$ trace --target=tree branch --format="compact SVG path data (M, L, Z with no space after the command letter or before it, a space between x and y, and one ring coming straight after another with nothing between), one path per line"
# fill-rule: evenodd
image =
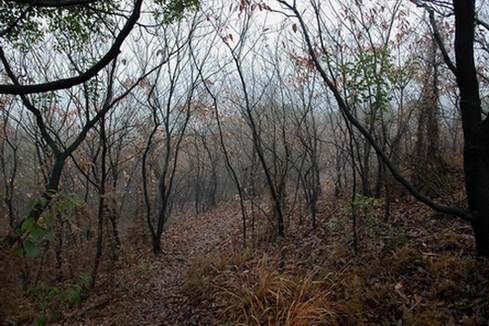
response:
M17 25L20 21L26 18L28 13L35 7L31 5L21 13L17 19L6 28L2 31L0 33L0 37L3 37L12 31Z
M416 0L412 0L410 1L418 7L422 7L428 12L431 26L433 30L433 34L437 44L442 54L444 61L455 76L457 75L457 69L455 65L451 59L445 46L438 28L435 18L435 10L422 1ZM441 4L435 1L432 1L432 3L440 5Z
M456 77L457 73L457 69L450 57L442 39L435 20L434 13L432 10L427 9L429 14L430 19L430 23L433 29L433 34L439 48L442 53L443 58L445 62L449 68Z
M59 148L54 140L49 133L43 118L40 111L32 104L25 94L21 94L20 96L23 103L26 108L32 113L33 113L36 119L36 122L41 132L42 136L49 146L53 152L55 156L58 156L61 152L60 148ZM3 64L10 79L13 81L14 85L19 86L20 84L17 77L13 72L5 57L4 53L2 48L0 48L0 60Z
M385 164L395 179L399 182L417 199L433 209L440 212L460 217L465 220L469 221L473 221L474 217L471 213L457 207L441 205L436 203L416 189L410 182L403 177L374 138L368 131L352 114L348 105L344 100L339 91L329 78L326 72L323 68L320 61L317 57L305 23L296 7L289 4L283 0L278 0L278 2L289 8L294 13L300 24L309 53L321 77L333 94L341 111L350 123L354 125L357 130L361 132L374 149L376 153Z
M101 58L98 62L85 72L75 77L58 80L41 84L27 85L0 85L0 94L12 94L16 95L25 94L39 93L69 88L87 81L96 75L116 57L120 52L121 46L133 28L140 16L141 8L143 0L137 0L132 13L128 20L114 42L112 46L105 56ZM0 50L3 54L3 50L0 46Z
M34 6L41 7L64 7L80 5L85 5L97 2L100 0L9 0L7 1L23 4L30 4Z
M475 18L475 22L479 25L483 26L485 29L489 30L489 23L486 22L478 18Z

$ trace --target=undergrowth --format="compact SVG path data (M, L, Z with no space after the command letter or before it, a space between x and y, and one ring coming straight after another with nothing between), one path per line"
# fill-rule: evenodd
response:
M291 218L285 238L263 236L261 231L256 233L257 238L248 240L250 247L242 248L237 210L222 211L220 215L209 214L195 222L189 219L182 224L176 223L167 231L163 255L154 256L149 249L134 249L127 255L132 258L115 264L116 269L107 271L85 304L66 314L63 325L122 325L129 324L176 325L423 325L487 325L489 321L489 260L476 256L471 227L462 221L435 214L410 198L397 201L391 212L392 219L385 224L382 207L372 207L368 214L358 214L357 227L358 242L355 249L351 217L344 201L322 207L318 214L318 227L314 229L299 219ZM221 224L235 217L235 225ZM211 237L208 230L215 230Z
M291 232L286 239L248 249L251 253L238 265L226 262L227 257L215 256L198 257L192 261L186 275L183 288L188 295L195 294L204 295L220 312L215 322L217 325L486 325L489 320L489 260L476 257L470 230L462 221L434 217L429 210L417 210L418 215L389 223L377 222L373 215L358 225L362 236L357 253L353 247L353 240L347 219L340 215L342 222L326 217L318 229L297 226L295 232Z

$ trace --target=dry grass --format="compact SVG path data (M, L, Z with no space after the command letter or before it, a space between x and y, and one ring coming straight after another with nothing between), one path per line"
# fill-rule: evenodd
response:
M208 254L204 255L201 255L191 258L188 269L183 273L183 281L180 289L182 293L194 296L199 295L204 295L209 292L213 285L213 278L222 270L229 268L238 270L242 268L246 262L252 257L252 251L248 248L240 248L240 249L227 252L224 256Z
M265 254L254 258L250 256L248 262L240 267L235 264L233 270L221 273L212 287L214 297L219 298L223 310L219 318L225 325L339 325L338 321L343 313L344 307L331 299L335 284L329 275L323 275L320 271L312 272L305 276L297 272L295 266L283 266L283 261L277 257L273 258Z
M183 277L184 281L180 290L184 293L191 294L194 296L201 296L205 294L209 289L211 285L211 280L210 280L213 267L213 261L211 257L207 256L198 256L191 259L189 268L188 268Z
M199 232L206 232L215 225L214 217L210 216L205 228L193 227L190 220L183 225L175 224L172 233L168 232L164 256L154 256L149 249L127 250L127 259L117 262L117 269L108 271L87 302L86 307L110 300L107 306L87 311L81 319L75 310L65 326L90 320L91 324L119 325L130 319L134 324L187 325L438 325L487 325L489 318L489 260L476 257L470 228L463 222L434 215L427 209L408 201L394 207L392 225L366 220L360 221L358 251L354 251L351 224L343 209L336 204L324 208L319 217L319 228L313 229L292 219L285 239L261 237L252 248L240 249L241 240L236 235L229 237L229 230L223 233L228 236L206 244L206 238L198 238ZM192 231L193 236L182 237L182 227L188 232ZM381 221L382 217L379 209L373 216ZM197 239L193 244L187 239Z
M353 247L353 240L349 228L331 228L327 220L321 223L322 227L315 230L300 226L286 238L259 242L245 261L238 264L224 262L230 257L205 257L204 269L201 261L189 269L199 271L198 275L204 275L200 285L220 315L214 325L445 325L449 324L476 325L486 324L489 319L489 294L487 290L489 283L489 263L487 259L478 259L475 254L470 230L461 221L453 220L444 221L431 216L429 211L412 206L416 214L396 226L363 222L361 237L357 254Z

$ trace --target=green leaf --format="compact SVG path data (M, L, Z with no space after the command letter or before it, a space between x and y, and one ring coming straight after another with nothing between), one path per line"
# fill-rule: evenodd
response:
M57 192L56 190L52 189L48 189L46 192L46 193L50 198L54 198L56 196Z
M21 228L20 228L16 230L15 229L14 236L16 238L18 238L26 231Z
M54 309L50 307L49 310L51 314L51 317L53 321L57 321L59 318L58 314Z
M31 199L27 201L26 204L27 207L32 208L36 205L37 201L38 200L32 199Z
M67 205L63 202L57 201L56 204L56 208L59 212L63 212L67 209Z
M89 288L92 280L92 277L88 274L84 273L80 275L79 274L79 278L82 284L87 288Z
M64 212L61 213L61 214L63 218L65 218L71 225L72 221L71 218Z
M27 218L22 224L22 228L21 226L22 231L25 231L31 229L35 222L34 218Z
M62 304L64 304L66 300L66 294L64 291L59 294L59 298Z
M43 231L44 229L38 226L34 225L31 229L31 234L33 238L36 243L40 241L42 238L44 233Z
M46 238L52 243L54 243L55 239L51 231L48 230L43 228L43 233Z
M47 316L46 312L42 312L40 316L37 320L35 324L37 326L44 326L46 325L48 320L48 316Z
M41 197L40 201L41 203L41 207L44 208L45 208L48 202L48 199L44 197Z
M31 258L35 258L37 256L38 252L37 246L31 241L30 240L26 240L24 244L24 247L26 252Z
M38 291L37 287L32 287L34 288L30 288L27 290L27 294L28 294L30 298L34 298L37 294L37 289Z
M19 248L16 248L14 252L15 252L15 254L19 257L23 257L24 253L24 249L21 247L17 247Z
M50 229L52 227L52 223L50 218L49 215L50 214L43 214L42 218L43 220Z
M68 288L67 291L70 297L72 303L77 303L81 301L80 293L80 289L75 286L76 287L70 288Z
M34 296L38 296L36 297L41 300L44 299L45 293L45 284L41 282L41 285L39 287L35 287L32 292Z

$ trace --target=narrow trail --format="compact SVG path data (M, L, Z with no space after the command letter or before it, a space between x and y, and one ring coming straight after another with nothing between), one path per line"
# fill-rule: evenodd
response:
M489 286L489 260L476 256L472 228L465 222L445 216L436 215L412 198L397 202L392 211L391 224L382 224L383 207L374 208L371 212L374 220L363 218L357 226L362 237L357 252L354 247L350 229L342 222L349 203L344 201L322 206L318 228L313 230L306 226L293 225L285 243L259 243L251 250L242 250L239 210L230 203L213 212L197 216L187 216L167 225L163 240L163 255L153 255L148 245L122 251L128 254L100 276L96 286L82 303L65 312L63 321L58 325L176 325L180 326L247 325L261 324L280 325L310 324L373 325L489 325ZM187 279L195 280L194 287L188 287ZM186 277L188 269L194 271L193 277Z
M224 208L216 211L193 217L170 226L163 236L163 254L158 262L158 269L151 281L152 307L146 310L145 314L149 324L154 325L207 325L204 321L213 316L208 316L208 311L195 309L195 303L189 302L189 298L180 292L184 275L187 270L192 259L202 259L206 255L219 255L231 250L239 244L236 240L239 235L239 217L235 215L236 210L232 209L229 215Z
M210 315L211 307L205 309L206 305L201 302L193 302L181 291L185 273L193 259L204 259L205 255L217 257L226 253L241 245L240 216L236 215L236 209L231 203L207 213L180 218L168 224L162 238L162 255L154 255L149 248L141 251L135 255L130 265L122 266L115 271L116 276L103 282L98 288L94 289L94 294L79 309L63 321L60 325L208 325L214 316Z

